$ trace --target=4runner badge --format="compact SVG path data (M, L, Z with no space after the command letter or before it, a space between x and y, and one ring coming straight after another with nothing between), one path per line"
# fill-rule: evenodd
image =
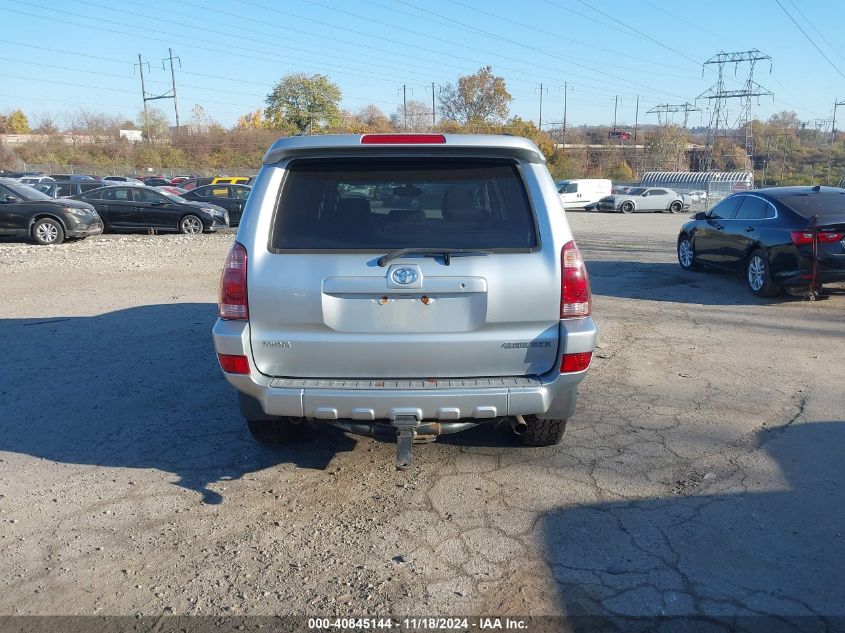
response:
M504 343L499 347L506 349L517 349L540 348L551 348L551 341L532 341L530 342L508 342Z
M265 347L280 348L284 348L289 349L293 347L290 341L282 341L274 340L272 341L263 341L263 346Z

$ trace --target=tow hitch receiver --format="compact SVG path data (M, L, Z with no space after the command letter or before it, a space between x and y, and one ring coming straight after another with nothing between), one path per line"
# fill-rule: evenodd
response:
M396 470L405 470L411 465L412 459L412 446L421 422L416 416L408 415L398 415L392 422L397 430L397 443Z

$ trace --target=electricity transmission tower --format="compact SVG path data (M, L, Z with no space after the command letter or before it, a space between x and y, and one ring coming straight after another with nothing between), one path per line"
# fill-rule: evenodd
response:
M693 104L687 102L683 104L660 104L648 110L645 114L657 114L660 129L654 141L656 153L660 160L665 163L671 159L672 155L676 155L676 169L680 171L682 149L681 142L687 127L690 112L700 112L701 110ZM669 123L673 121L671 115L680 112L684 113L683 125L670 127Z
M727 53L723 52L718 53L705 62L703 66L717 65L718 81L706 91L696 98L710 101L710 122L708 128L706 170L712 170L713 152L717 139L721 136L726 136L729 125L726 102L730 99L741 99L741 108L736 127L745 129L745 169L750 170L754 151L753 142L753 97L773 96L772 92L755 82L753 78L756 63L760 61L770 61L770 71L772 58L756 49L748 51ZM726 90L725 85L725 65L733 63L736 74L741 63L748 64L748 74L742 90Z
M652 114L656 113L658 116L658 124L663 126L663 121L661 115L666 115L680 112L684 112L684 122L682 128L686 128L688 123L689 112L699 112L702 110L689 102L683 104L660 104L647 111L646 114ZM670 117L665 118L667 124L669 121Z

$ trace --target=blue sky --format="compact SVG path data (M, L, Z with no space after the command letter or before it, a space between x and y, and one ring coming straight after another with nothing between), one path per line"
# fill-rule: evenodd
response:
M543 82L543 121L561 121L565 83L569 83L567 120L572 125L613 122L615 96L619 95L618 118L621 125L634 123L636 94L640 97L639 121L656 122L656 116L644 113L656 104L692 101L717 80L712 67L702 73L701 63L719 51L759 49L774 59L758 65L754 80L771 90L776 98L764 97L754 106L759 119L779 110L795 110L803 121L831 118L834 100L845 100L845 2L810 0L779 0L830 61L817 51L775 0L684 2L660 0L227 0L0 0L0 113L20 107L35 120L44 111L59 117L82 108L135 118L141 104L137 60L139 52L149 64L147 91L162 93L169 89L170 75L161 62L170 46L182 62L176 69L182 121L198 103L218 122L231 126L239 115L260 107L274 82L290 71L327 74L343 91L342 107L355 111L372 102L390 115L401 105L403 83L410 98L431 102L431 90L488 64L505 79L513 97L511 113L537 121ZM746 70L726 67L727 88L741 88ZM690 125L707 125L707 113L691 115ZM172 101L158 101L158 105L173 119ZM845 129L845 107L838 110L838 129ZM738 103L728 105L739 114Z

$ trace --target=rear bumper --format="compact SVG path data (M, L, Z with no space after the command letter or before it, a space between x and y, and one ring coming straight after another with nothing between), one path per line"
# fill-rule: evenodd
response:
M249 375L225 374L226 379L240 392L258 401L266 415L314 418L318 420L394 420L398 416L414 416L421 420L453 421L463 419L494 419L502 416L535 414L541 417L567 419L574 413L577 386L584 378L588 370L564 374L553 371L543 376L463 379L430 379L366 380L344 379L298 379L265 376L256 370L251 357L248 323L218 320L213 329L215 349L220 354L245 355L249 359L251 370ZM594 351L597 331L591 318L561 322L561 354Z
M798 271L785 271L775 276L776 281L784 286L791 287L805 287L810 285L812 277L812 271L809 269ZM820 284L830 283L845 282L845 269L836 267L837 268L822 265L819 267L817 279Z

